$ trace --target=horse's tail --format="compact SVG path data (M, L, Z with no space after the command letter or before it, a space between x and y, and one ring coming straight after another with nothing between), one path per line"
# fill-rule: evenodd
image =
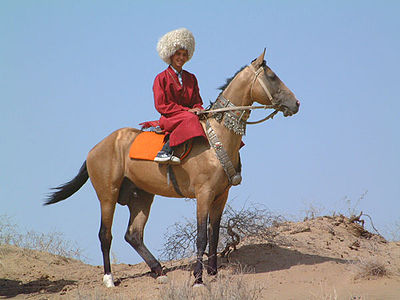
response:
M54 193L50 194L44 204L45 205L53 204L66 199L72 195L76 192L85 184L89 177L86 164L86 160L81 167L78 174L77 174L75 178L68 182L55 188L52 188L52 190L56 190Z

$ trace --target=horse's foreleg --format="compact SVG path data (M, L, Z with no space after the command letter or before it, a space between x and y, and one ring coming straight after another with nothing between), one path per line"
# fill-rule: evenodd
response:
M130 212L130 217L127 231L125 235L125 239L138 253L144 260L150 268L152 272L159 276L163 275L161 265L143 243L143 236L144 228L148 219L152 202L153 202L154 195L148 193L141 190L136 190L132 197L127 202Z
M224 192L224 193L215 198L215 199L211 205L210 209L209 218L209 255L208 259L207 270L208 274L213 275L217 274L217 248L219 239L220 223L222 215L228 196L229 189Z
M196 242L197 250L197 259L194 271L195 280L195 284L202 284L203 282L202 278L203 266L203 257L207 244L207 222L209 211L210 204L214 196L214 192L202 192L197 197L197 238Z

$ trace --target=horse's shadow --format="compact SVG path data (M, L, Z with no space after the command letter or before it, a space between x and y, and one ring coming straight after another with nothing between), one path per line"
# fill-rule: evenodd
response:
M279 246L272 244L252 244L242 246L238 249L226 257L218 258L218 263L219 269L224 269L233 267L239 271L246 273L262 273L289 269L293 266L302 265L314 265L326 262L332 262L344 264L348 263L348 260L319 255L303 253L297 250ZM193 261L173 266L164 268L164 272L168 275L168 273L176 270L191 271L194 269L195 261ZM155 274L146 271L145 273L137 274L117 279L116 285L125 280L148 276L155 277ZM208 263L205 260L205 265Z
M177 270L190 271L194 270L195 262L189 262L187 263L181 263L177 265L168 267L163 267L163 270L164 274L168 275L168 273ZM122 282L127 280L130 279L134 279L144 277L148 277L157 278L156 274L150 271L146 272L140 273L138 273L131 275L126 276L117 278L116 279L114 283L118 287Z
M303 253L297 250L270 244L252 244L240 247L238 250L231 253L228 260L230 264L237 264L242 267L244 272L263 273L267 272L283 270L291 268L292 266L303 265L314 265L326 262L335 262L344 264L349 262L347 260L314 254L309 254Z
M76 284L76 281L66 280L59 280L53 281L46 279L39 279L31 281L26 283L22 283L22 281L6 279L0 278L0 297L11 298L15 297L19 295L37 293L58 293L62 291L66 285L72 285Z

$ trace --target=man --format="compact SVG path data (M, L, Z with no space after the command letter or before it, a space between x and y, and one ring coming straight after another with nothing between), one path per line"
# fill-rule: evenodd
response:
M180 159L173 155L173 148L181 144L190 139L197 137L207 138L196 114L197 111L204 110L199 92L196 76L182 69L185 63L193 56L195 45L193 34L185 28L181 28L167 33L159 41L157 45L157 50L161 58L169 65L168 68L156 76L153 86L154 99L155 107L161 115L159 122L160 127L166 134L166 142L163 147L154 160L159 163L165 163L180 164Z

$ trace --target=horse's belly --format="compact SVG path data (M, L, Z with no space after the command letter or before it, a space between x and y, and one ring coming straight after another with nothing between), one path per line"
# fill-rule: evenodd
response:
M167 197L184 197L179 195L174 187L172 175L168 174L167 165L158 164L154 162L136 160L129 163L128 177L137 187L150 193ZM188 177L184 175L185 172L179 167L173 167L174 176L176 181L176 184L183 195L187 198L195 198L194 189L190 184L190 181Z

